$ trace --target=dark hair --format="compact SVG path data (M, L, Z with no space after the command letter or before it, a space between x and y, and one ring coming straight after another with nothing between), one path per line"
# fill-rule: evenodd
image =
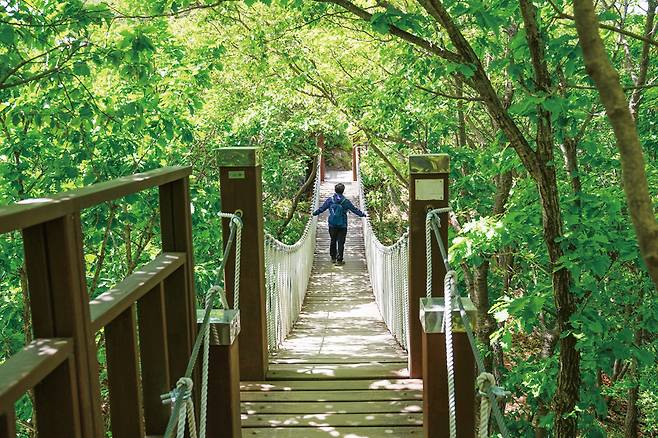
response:
M335 187L335 192L339 194L341 194L343 193L345 188L344 184L340 183L337 183Z

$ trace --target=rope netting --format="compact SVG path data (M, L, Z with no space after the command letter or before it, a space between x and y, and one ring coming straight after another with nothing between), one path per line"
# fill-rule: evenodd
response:
M383 245L375 234L368 215L362 219L366 261L375 299L381 314L389 330L401 346L406 350L408 349L408 240L408 231L401 236L396 243L390 246ZM357 168L360 209L367 214L367 205L359 165Z
M311 214L306 224L302 235L296 243L288 245L266 233L265 240L265 274L268 346L270 351L276 350L290 332L294 323L299 316L312 269L315 249L317 222L317 217ZM320 193L320 173L319 166L320 160L318 157L311 206L311 213L319 207Z

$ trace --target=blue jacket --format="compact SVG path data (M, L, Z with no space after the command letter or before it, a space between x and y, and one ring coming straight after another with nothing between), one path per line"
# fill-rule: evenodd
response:
M313 215L316 216L320 214L329 208L333 204L342 202L343 208L343 212L341 217L335 219L335 223L330 226L337 228L347 228L347 212L348 210L360 217L364 217L367 215L353 205L350 200L346 198L340 194L336 193L331 197L327 198L320 208L313 212Z

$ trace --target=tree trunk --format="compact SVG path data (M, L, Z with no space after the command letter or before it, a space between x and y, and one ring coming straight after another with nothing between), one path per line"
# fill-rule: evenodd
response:
M293 218L302 195L308 191L315 180L315 177L317 169L317 158L315 158L312 163L311 171L307 179L294 195L292 201L292 205L284 221L277 232L277 237L279 240L282 236L285 229L292 220Z
M635 82L635 88L629 100L629 109L633 118L637 120L644 84L646 86L649 63L650 45L648 41L644 41L643 44L640 60L639 73L636 81ZM644 36L649 39L653 39L655 29L654 22L657 4L656 0L648 0L647 5L647 15L644 30Z
M643 153L636 127L629 105L619 80L619 75L610 63L598 31L599 24L592 0L574 0L574 7L576 25L586 67L596 86L617 140L617 147L620 152L623 184L628 206L637 237L641 253L655 287L658 287L658 226L648 188Z
M639 388L636 382L629 390L628 395L624 429L624 438L638 438L638 407L637 405L639 392ZM630 377L637 381L637 360L632 358L629 370Z
M467 143L466 124L465 120L464 107L463 109L464 104L461 99L457 101L457 114L458 124L457 141L458 139L457 147L465 147ZM463 83L460 77L455 77L456 88L455 92L457 97L463 97Z

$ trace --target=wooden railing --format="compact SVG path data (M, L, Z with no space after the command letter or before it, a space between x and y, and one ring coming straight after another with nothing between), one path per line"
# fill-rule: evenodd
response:
M169 167L101 183L42 199L26 200L14 205L0 208L0 234L18 230L22 231L34 340L0 366L0 437L14 437L16 433L14 403L29 390L33 389L39 436L71 438L103 437L104 433L101 413L99 372L95 340L97 331L104 329L105 338L112 437L116 438L163 434L168 418L168 408L162 405L159 396L175 385L174 379L184 374L196 331L196 320L189 187L190 167ZM86 286L80 210L156 186L159 190L162 253L111 289L90 302Z

